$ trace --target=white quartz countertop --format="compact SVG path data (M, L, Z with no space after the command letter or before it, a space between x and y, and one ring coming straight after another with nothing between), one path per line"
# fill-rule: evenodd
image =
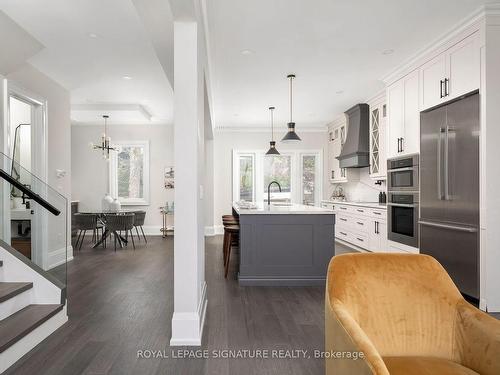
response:
M326 214L331 215L335 213L332 210L314 206L309 206L297 204L285 205L272 205L262 204L257 206L257 208L240 208L237 203L233 203L233 207L239 215L249 214L253 215L254 214Z
M348 205L364 207L379 209L387 209L387 205L385 203L371 202L363 202L345 201L325 200L320 201L323 203L328 203L342 205Z

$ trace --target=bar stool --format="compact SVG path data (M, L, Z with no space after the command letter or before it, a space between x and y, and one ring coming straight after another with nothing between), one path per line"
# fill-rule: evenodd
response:
M239 218L232 215L223 215L222 217L223 225L224 227L234 225L239 225ZM226 250L227 246L226 243L227 237L228 236L224 235L223 250L223 262L225 266L226 258ZM236 245L239 239L238 236L234 236L233 235L231 245Z
M224 226L224 249L225 263L225 276L223 276L227 279L228 272L229 268L229 263L230 259L231 249L234 239L234 237L238 235L239 233L239 226L237 225L226 225L228 226Z

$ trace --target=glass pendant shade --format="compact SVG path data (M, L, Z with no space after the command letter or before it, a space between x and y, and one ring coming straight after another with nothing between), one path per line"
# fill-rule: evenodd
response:
M270 141L270 147L268 151L267 150L266 155L280 155L279 151L275 148L276 142L274 141Z
M288 122L288 131L282 139L281 142L286 143L291 143L301 141L301 139L297 134L295 131L295 124L294 122L290 122L289 124Z

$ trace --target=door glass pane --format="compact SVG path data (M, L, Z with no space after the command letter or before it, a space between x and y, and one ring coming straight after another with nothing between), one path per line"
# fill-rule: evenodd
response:
M283 155L277 156L266 156L264 159L264 188L265 196L264 200L267 201L268 186L270 182L277 181L281 187L281 193L275 183L271 188L271 201L284 201L291 200L291 156Z
M240 156L239 160L240 166L239 187L239 200L243 200L249 202L254 201L254 167L253 160L252 156Z
M313 155L306 155L302 157L302 200L304 205L315 205L315 196L316 188L315 184L316 174L316 157Z

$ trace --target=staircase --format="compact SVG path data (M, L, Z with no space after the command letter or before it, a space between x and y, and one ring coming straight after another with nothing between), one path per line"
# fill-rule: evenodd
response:
M66 198L0 152L0 374L5 371L60 327L68 320L66 302L66 267L68 246L67 215L68 203ZM14 238L26 241L31 245L26 256L10 245ZM27 200L31 203L23 212L28 211L28 215L18 216L19 207L11 204L22 195L23 203ZM27 239L25 230L18 232L16 229L21 221L30 225L30 234Z

